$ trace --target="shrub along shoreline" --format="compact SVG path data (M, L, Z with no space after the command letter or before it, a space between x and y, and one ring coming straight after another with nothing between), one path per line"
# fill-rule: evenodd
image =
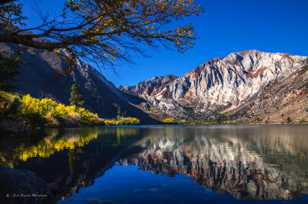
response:
M98 114L91 112L85 108L74 105L65 105L49 98L43 98L41 99L35 98L29 95L22 95L10 92L0 91L0 126L1 130L8 131L24 132L23 131L46 127L77 127L86 126L109 125L135 125L140 124L140 120L138 118L130 117L120 117L116 119L102 119Z

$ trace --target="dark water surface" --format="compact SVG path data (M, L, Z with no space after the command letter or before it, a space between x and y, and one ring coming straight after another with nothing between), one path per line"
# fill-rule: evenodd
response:
M141 203L231 203L308 203L308 126L217 126L195 127L167 126L145 126L139 127L69 129L63 131L49 130L44 137L10 138L1 136L0 145L0 166L8 172L18 170L17 185L27 193L25 189L30 188L34 191L46 188L48 192L47 198L36 199L30 198L12 198L12 194L8 195L7 201L16 202L50 201L49 197L53 197L53 201L61 204L78 203ZM2 183L0 174L0 190L5 191L6 184ZM24 180L21 175L26 175Z

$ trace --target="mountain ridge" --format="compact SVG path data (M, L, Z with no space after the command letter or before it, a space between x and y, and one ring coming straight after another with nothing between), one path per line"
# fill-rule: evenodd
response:
M200 65L195 69L188 72L184 75L171 80L167 78L160 77L157 83L157 78L139 83L137 85L128 87L122 87L122 91L145 99L147 103L145 111L151 112L154 108L157 115L166 115L181 119L191 119L195 120L204 119L214 119L227 116L234 119L247 119L252 118L256 121L257 117L264 117L264 115L256 116L238 116L237 113L229 114L254 98L258 98L264 88L272 82L287 80L293 73L303 73L296 77L303 79L301 87L291 86L291 83L301 83L295 80L290 80L289 86L294 88L293 92L299 91L304 95L302 103L304 107L300 107L301 110L305 109L304 114L300 114L302 118L296 118L297 121L308 119L306 108L307 104L307 71L304 67L308 65L308 60L307 56L291 55L284 53L275 53L263 52L255 50L250 50L231 53L224 57L216 58ZM282 122L287 120L286 118L280 119L276 117L275 121L259 119L257 120L261 122ZM164 80L168 82L163 84L158 82ZM292 91L286 89L285 93ZM280 96L281 101L285 96Z

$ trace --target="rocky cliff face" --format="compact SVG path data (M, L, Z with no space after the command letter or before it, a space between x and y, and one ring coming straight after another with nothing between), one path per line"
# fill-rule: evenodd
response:
M264 110L266 106L270 106L274 104L279 109L286 101L299 100L302 105L296 108L303 113L295 119L300 121L300 117L308 120L308 112L303 110L307 107L308 88L307 72L308 58L300 56L291 56L287 54L275 53L270 53L255 51L245 51L231 54L223 58L218 58L201 65L185 75L181 77L162 77L142 82L135 86L123 88L125 92L144 98L150 106L161 112L177 118L209 119L227 115L236 118L252 118L256 120L259 117L264 117L264 112L275 112L272 110ZM274 101L270 100L264 101L265 95L274 97ZM280 116L274 120L284 120L287 118ZM243 110L251 112L249 115L242 114Z
M18 75L14 81L17 91L23 93L28 93L35 97L49 97L66 104L69 104L70 90L72 85L75 81L79 85L82 94L85 99L85 106L90 110L99 114L103 117L115 117L119 108L123 114L140 118L142 122L154 123L155 121L142 111L129 102L128 98L99 72L87 64L80 62L78 62L72 71L69 71L67 62L56 54L57 53L28 48L20 47L21 59L22 63L18 69ZM17 48L15 47L1 44L0 50L13 50Z
M119 88L123 90L124 91L130 93L134 93L135 95L139 95L144 97L145 98L152 95L158 94L162 87L164 87L170 83L170 82L174 81L177 77L173 75L168 75L166 76L153 77L153 78L149 80L145 80L145 81L140 83L135 86L123 86Z

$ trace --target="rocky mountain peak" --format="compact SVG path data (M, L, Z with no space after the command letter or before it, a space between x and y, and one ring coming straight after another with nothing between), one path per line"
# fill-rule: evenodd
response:
M263 52L255 50L247 50L249 51L234 52L222 58L216 58L205 63L181 77L157 77L140 83L123 91L141 97L147 100L149 104L162 112L174 117L185 118L211 118L238 109L249 101L261 94L265 87L269 85L273 85L274 82L287 80L291 75L300 71L308 64L308 58L303 56L294 56L283 53L275 53ZM308 74L304 71L304 76Z
M135 86L124 86L120 87L121 90L127 93L128 93L139 96L139 95L143 95L144 97L152 95L160 92L162 87L164 87L168 84L178 78L174 75L167 75L165 76L157 76L139 83Z

